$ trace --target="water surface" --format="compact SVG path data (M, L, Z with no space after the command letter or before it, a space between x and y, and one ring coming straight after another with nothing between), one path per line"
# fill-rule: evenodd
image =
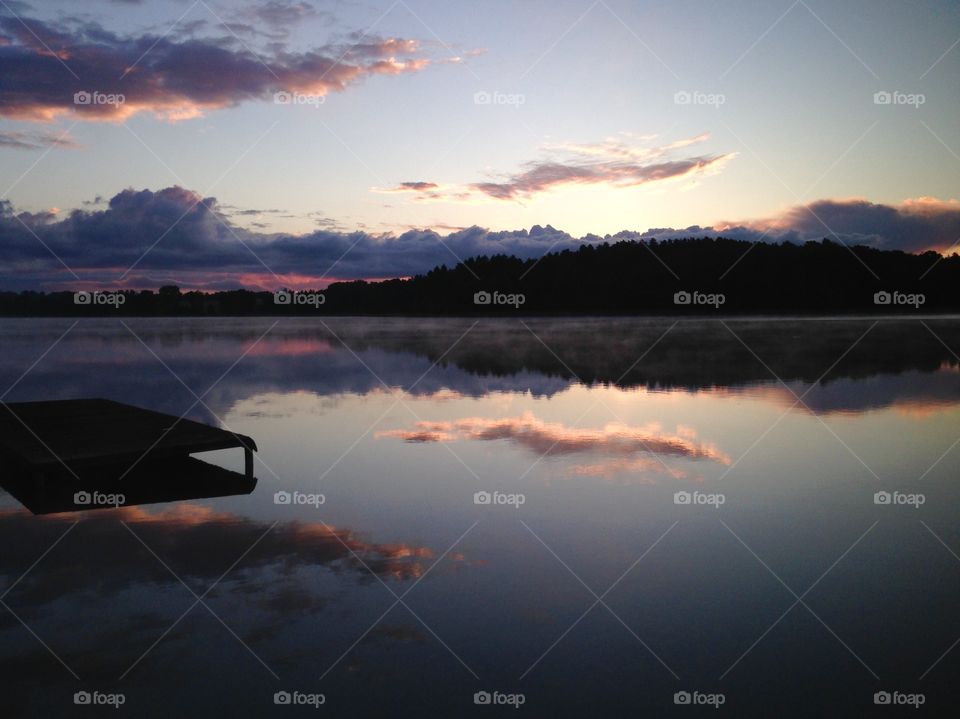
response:
M0 323L2 401L104 397L222 426L257 439L259 485L247 495L34 516L8 493L0 493L1 657L12 712L71 715L75 690L122 692L136 716L297 714L273 704L276 690L324 694L322 712L336 716L482 715L516 710L474 705L477 691L524 694L523 712L537 716L686 716L701 709L674 704L675 692L723 693L725 703L715 715L872 715L877 691L924 693L927 707L949 712L957 698L960 576L957 469L960 464L960 320L896 320L448 319L212 319L4 320ZM203 457L228 469L242 470L242 453L235 449ZM323 496L323 503L282 503L292 493ZM892 504L876 503L876 492L891 492Z

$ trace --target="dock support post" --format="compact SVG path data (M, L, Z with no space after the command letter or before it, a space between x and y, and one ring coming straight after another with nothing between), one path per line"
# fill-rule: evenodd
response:
M245 446L244 448L245 460L245 475L247 479L253 479L254 468L253 453L251 449Z

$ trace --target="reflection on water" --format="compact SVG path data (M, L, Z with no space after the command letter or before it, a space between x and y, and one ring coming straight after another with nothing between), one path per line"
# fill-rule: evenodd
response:
M247 555L231 582L241 575L246 579L239 592L256 595L256 601L274 605L283 590L300 586L292 578L298 573L335 565L339 574L363 581L371 579L364 568L369 567L375 574L405 580L422 576L425 561L435 556L430 548L399 544L378 544L363 540L351 531L321 522L297 521L270 523L190 503L180 503L155 512L138 507L121 507L111 512L92 511L79 518L83 542L68 542L43 572L28 574L18 586L21 596L30 600L34 612L40 605L57 601L76 591L115 591L137 581L173 585L178 580L158 562L144 562L143 547L125 539L123 523L148 546L163 550L163 557L183 579L196 580L201 586L218 578L239 556ZM55 527L62 525L61 532L79 517L63 514L36 519L20 511L4 511L0 516L0 537L6 546L22 543L33 547ZM110 557L95 575L86 571L84 556ZM19 563L14 556L0 558L0 570L5 574L15 572Z
M585 429L544 422L529 412L517 417L495 418L472 417L437 422L417 421L412 429L387 430L375 433L375 437L396 437L408 442L450 442L461 438L484 441L507 440L529 451L536 458L548 458L554 455L586 454L609 458L599 463L574 465L569 468L574 474L603 475L623 472L660 471L652 456L674 456L697 460L707 460L727 465L731 464L731 458L708 443L698 443L694 429L678 428L677 434L664 434L656 423L643 427L633 427L618 423L610 423L600 429ZM671 477L686 476L678 470L672 470L663 462L663 467Z
M259 448L256 491L170 472L125 487L134 507L32 516L65 510L71 486L41 492L5 475L0 495L1 665L17 691L11 712L71 715L74 690L122 691L137 716L270 715L277 689L323 692L332 715L467 715L497 710L472 705L475 691L523 692L534 716L684 714L697 710L673 705L675 691L724 692L730 716L763 715L770 696L785 697L777 715L870 715L877 690L925 691L928 705L950 706L960 654L945 653L960 634L960 618L952 611L960 584L958 506L956 446L960 429L960 320L792 320L682 321L648 319L408 320L398 319L242 320L53 321L0 321L0 390L5 401L105 397L222 426L256 438ZM875 504L877 491L924 496L923 504ZM475 504L477 493L523 494L524 503ZM224 451L203 458L234 471L239 459Z
M75 470L55 467L39 475L19 470L15 465L7 464L0 466L0 486L34 514L44 514L83 511L100 499L110 499L115 506L130 506L249 494L255 489L257 480L190 457L184 458L142 461L131 467L129 463L116 466L89 467Z
M814 408L860 410L907 402L940 402L960 399L955 348L960 346L960 322L948 319L906 320L790 320L668 321L651 319L531 320L524 322L486 319L476 324L462 320L344 319L270 321L247 318L187 321L167 319L126 320L128 327L106 320L81 321L66 335L54 354L58 361L39 363L5 399L13 401L44 395L114 397L143 406L176 409L183 386L171 393L139 380L144 372L155 373L159 364L141 340L197 393L208 388L242 355L245 359L230 370L230 380L217 384L203 400L218 414L243 399L269 392L310 392L317 395L362 394L388 387L409 388L410 394L481 397L496 392L523 392L549 397L578 383L658 390L750 389L777 386L778 378L800 394L818 380L807 404ZM7 319L0 326L0 338L6 354L0 372L9 386L73 321ZM195 416L206 416L200 405Z

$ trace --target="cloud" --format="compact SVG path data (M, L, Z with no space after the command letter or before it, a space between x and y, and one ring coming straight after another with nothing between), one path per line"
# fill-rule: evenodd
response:
M608 138L598 143L579 144L575 143L559 143L543 145L545 150L583 156L636 161L647 161L663 156L672 150L681 149L708 140L711 134L703 133L689 138L685 138L663 145L646 145L630 144L627 140L635 138L628 133L623 133L621 137ZM658 135L646 135L634 139L644 142L650 142L657 139Z
M409 56L417 54L420 50L420 44L415 40L399 38L388 38L377 41L371 41L367 35L357 36L357 42L350 45L346 52L347 57L356 58L376 58L380 59L406 55Z
M0 202L0 234L3 238L4 267L0 270L0 288L48 282L77 283L64 267L91 281L116 283L133 266L132 286L151 286L171 282L199 288L318 286L336 279L385 278L425 273L439 264L480 255L511 254L526 258L539 257L551 247L558 250L579 247L581 241L549 226L517 231L492 232L476 226L442 235L430 230L411 230L396 236L322 229L299 235L257 232L232 223L236 208L221 209L216 199L176 186L157 191L127 189L113 196L106 207L91 205L56 216L18 212L7 202Z
M630 187L657 181L688 176L719 169L732 158L733 154L702 156L687 159L646 165L627 162L610 162L582 165L572 165L557 163L544 163L536 164L500 183L475 183L472 188L495 199L506 200L526 199L560 186L575 184L604 184L616 187Z
M674 179L690 178L719 172L737 153L701 155L679 159L669 159L670 153L710 139L708 132L662 145L632 145L616 138L593 144L550 144L542 147L552 157L528 163L521 170L498 181L475 182L464 186L445 186L432 182L402 182L395 187L374 191L411 194L417 200L468 201L484 198L505 201L516 201L530 199L561 187L575 185L602 185L614 188L623 188Z
M900 249L906 251L945 250L960 241L960 203L956 200L943 201L935 198L923 197L907 200L897 205L876 204L863 199L837 200L821 200L804 205L793 207L776 217L754 223L753 228L780 234L796 232L805 238L836 235L848 244L865 244L884 249Z
M319 15L318 9L309 2L293 2L286 0L267 0L252 6L248 9L249 13L256 18L273 26L287 27Z
M80 147L69 135L41 132L9 131L0 133L0 147L29 150L43 149L50 146L74 149Z
M891 205L871 202L864 199L823 199L789 208L770 217L752 220L726 221L703 227L697 225L682 229L672 228L659 228L648 230L639 236L644 239L659 239L712 236L768 242L801 242L829 237L850 245L862 244L880 249L894 249L910 252L934 251L946 252L960 241L960 201L921 197Z
M402 182L399 186L390 191L407 191L424 192L424 191L437 189L440 187L436 183L430 182Z
M533 260L550 251L574 250L587 243L716 236L769 242L819 240L828 233L809 212L799 207L765 220L683 228L653 228L644 232L624 231L613 235L576 237L548 225L519 230L494 231L475 226L440 233L432 229L412 229L398 235L339 230L335 220L316 214L317 230L301 234L276 233L235 224L235 220L265 219L282 215L275 207L254 211L219 205L216 199L176 186L156 191L127 189L111 197L107 205L91 204L69 211L18 212L8 201L0 201L0 235L3 239L4 264L0 271L0 289L74 288L114 286L153 287L171 283L194 289L322 287L335 280L408 277L473 257L505 254ZM820 200L809 207L837 231L840 241L911 251L930 248L947 251L960 237L960 202L921 198L894 205L875 204L860 200ZM82 278L79 282L64 266Z
M688 430L666 435L655 423L641 428L618 423L610 423L599 429L570 427L557 423L548 423L527 412L520 416L495 419L471 417L453 421L417 421L412 429L397 429L378 432L375 437L394 437L410 442L442 442L462 439L483 441L508 440L537 455L563 455L593 452L622 458L639 454L677 456L695 460L706 460L724 464L730 464L730 457L710 444L698 442Z
M173 121L198 117L206 111L235 106L243 102L269 100L275 92L283 91L324 96L345 90L375 75L398 75L422 71L432 62L412 39L367 37L360 46L331 42L304 52L292 52L274 43L271 53L255 54L245 45L236 47L236 37L199 38L158 35L121 36L91 24L69 29L35 19L0 16L0 63L5 68L0 90L0 117L33 121L50 121L67 114L91 121L120 121L143 111ZM275 22L306 13L305 4L276 2L258 8ZM114 96L114 101L75 103L75 94L83 92Z

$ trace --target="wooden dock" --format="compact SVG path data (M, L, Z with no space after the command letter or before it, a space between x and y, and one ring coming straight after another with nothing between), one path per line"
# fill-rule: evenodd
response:
M129 465L114 467L89 467L82 469L78 479L65 472L40 478L0 467L0 486L35 515L109 508L113 506L78 502L78 495L97 496L110 495L123 498L118 507L248 495L256 488L257 480L192 457L163 460L144 461L128 472Z
M245 477L253 480L253 453L257 448L252 438L190 420L105 399L78 399L16 403L10 403L0 407L0 452L6 461L15 463L23 470L40 477L64 473L88 474L98 468L128 468L135 463L159 460L187 460L192 453L242 447L245 455Z

